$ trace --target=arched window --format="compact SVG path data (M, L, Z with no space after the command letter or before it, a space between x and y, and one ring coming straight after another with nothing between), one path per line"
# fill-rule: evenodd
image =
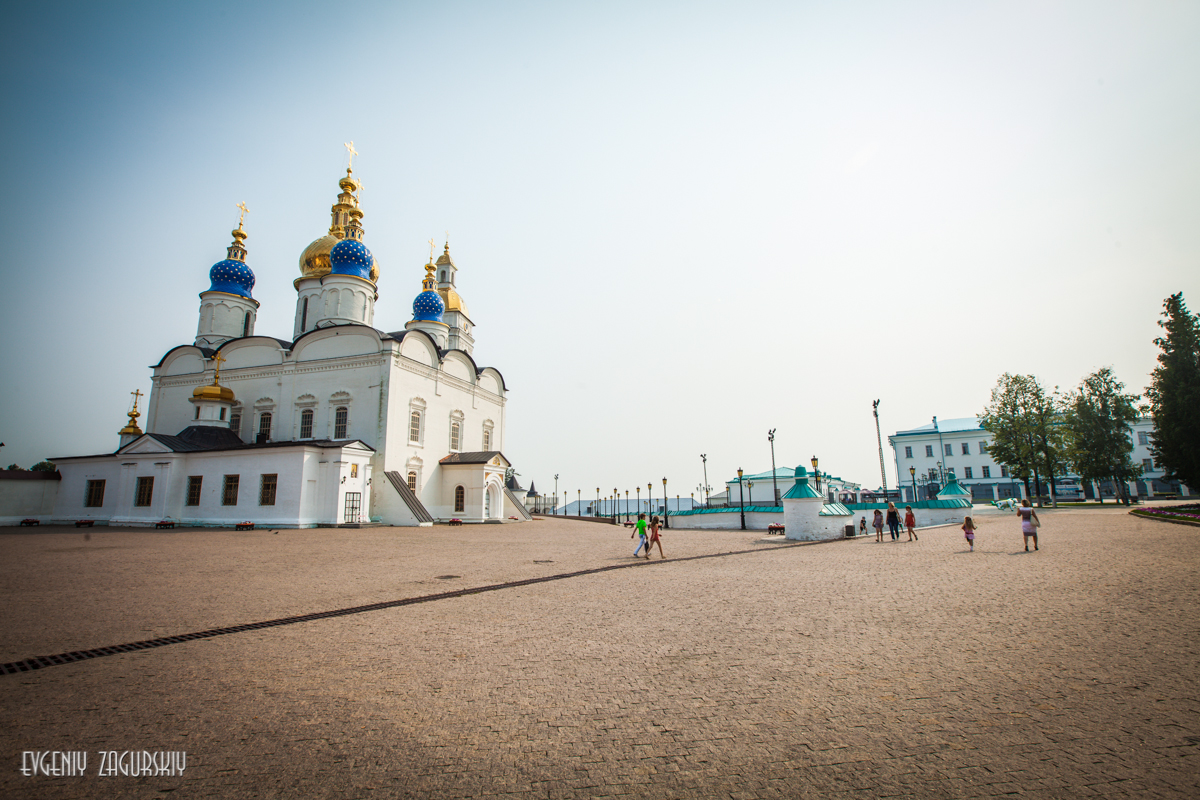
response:
M410 418L409 442L413 443L419 443L421 430L421 413L416 410L412 410Z
M306 439L312 438L313 419L314 413L312 409L306 409L302 411L300 425L300 439Z
M272 416L271 412L263 412L260 416L260 421L258 435L262 440L269 440L270 436L272 421Z
M344 406L340 406L335 411L334 440L347 438L348 408Z
M445 281L446 283L446 274L447 274L445 270L443 270L440 274L440 281L444 283Z
M302 302L301 319L300 329L301 333L305 332L307 325L307 317L309 298L305 297Z
M235 406L230 413L230 428L232 432L240 437L241 417L241 409Z
M451 424L450 450L456 452L460 450L461 428L459 421L453 421Z
M464 486L460 485L455 488L454 512L459 513L465 511L465 491Z
M249 329L251 317L250 316L250 312L246 312L244 320L243 330L242 337L247 337L249 334Z
M417 474L415 470L413 471L409 471L407 477L407 481L409 489L415 492L417 487Z
M486 451L490 450L491 444L491 436L492 430L489 428L484 428L483 433L483 440L482 449Z

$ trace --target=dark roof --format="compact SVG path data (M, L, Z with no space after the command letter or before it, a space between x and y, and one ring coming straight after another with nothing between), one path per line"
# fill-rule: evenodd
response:
M235 447L245 444L232 430L226 427L208 426L189 426L176 435L178 439L203 449L214 449L224 447Z
M453 453L439 460L440 464L480 464L488 462L497 455L503 456L500 451L477 451L473 452Z
M31 470L0 470L0 480L61 480L62 476L59 472L55 471Z
M507 479L505 483L506 488L513 491L523 491L523 489L516 480L515 473Z
M537 493L534 482L531 479L531 484L527 494L527 496L537 496Z
M301 446L309 446L325 448L332 447L342 447L350 444L357 443L374 452L374 448L360 439L331 440L327 439L287 441L271 441L263 444L245 443L235 436L225 444L213 444L205 446L195 441L195 434L189 434L197 426L191 426L175 436L151 433L147 435L165 446L173 452L208 452L238 450L253 450ZM118 452L79 456L51 458L52 462L86 458L111 457L122 455Z

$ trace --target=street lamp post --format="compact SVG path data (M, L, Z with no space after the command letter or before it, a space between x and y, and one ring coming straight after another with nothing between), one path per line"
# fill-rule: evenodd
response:
M593 510L593 516L600 516L600 490L598 486L596 489L596 504Z
M707 487L708 487L707 479L706 466L707 458L706 454L701 454L704 472L705 500L705 507L707 508L709 504Z
M821 494L820 483L820 474L818 468L819 459L814 455L811 459L811 464L813 468L816 482L816 489L818 494Z
M630 520L629 491L625 489L626 509L626 513L627 521L631 521Z
M664 528L669 528L669 499L667 493L667 478L664 477L662 480L664 491Z
M744 503L744 496L742 490L742 481L743 471L740 467L737 471L739 488L739 497L741 512L741 529L746 530Z
M653 484L648 482L648 513L653 517L652 494Z
M558 473L554 475L555 485L554 503L555 507L554 514L557 515L558 492L557 487L559 477Z
M917 492L915 478L915 473L916 471L914 466L910 466L909 470L913 485L913 502L917 502Z
M640 484L639 486L635 487L637 496L638 509L639 515L641 512L640 489Z
M577 489L577 516L581 518L582 517L581 490Z
M944 445L936 415L934 416L932 422L939 437L939 457L944 459ZM944 486L945 483L944 474L940 460L938 463L939 471L939 483Z
M780 506L780 497L777 486L776 469L774 449L773 445L775 436L775 429L770 429L768 436L771 448L773 493L773 506Z

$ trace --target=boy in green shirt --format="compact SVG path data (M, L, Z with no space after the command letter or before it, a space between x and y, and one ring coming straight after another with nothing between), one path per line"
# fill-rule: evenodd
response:
M640 537L638 546L634 553L634 557L638 557L638 554L644 547L646 552L646 558L649 559L649 551L647 535L647 526L644 513L639 513L635 529L631 534L632 539L635 535Z

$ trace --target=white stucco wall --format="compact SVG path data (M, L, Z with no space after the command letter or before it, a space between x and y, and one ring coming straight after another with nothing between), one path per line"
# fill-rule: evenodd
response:
M55 502L59 493L61 481L53 480L0 479L0 525L18 525L23 519L34 518L45 524L51 521Z

